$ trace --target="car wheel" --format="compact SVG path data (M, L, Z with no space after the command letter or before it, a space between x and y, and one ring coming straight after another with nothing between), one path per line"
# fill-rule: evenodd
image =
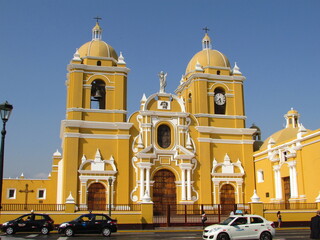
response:
M46 227L42 227L40 232L42 233L40 234L47 235L49 234L49 229Z
M12 227L8 227L6 230L6 234L9 235L15 234L14 233L14 229Z
M102 229L102 235L106 237L109 237L111 234L111 230L108 228L106 227Z
M272 240L272 237L270 233L268 232L262 232L259 239L262 240Z
M69 227L69 229L68 227L65 231L65 235L68 237L70 237L74 235L74 233L73 229Z
M217 240L230 240L229 235L226 233L221 233L217 236Z

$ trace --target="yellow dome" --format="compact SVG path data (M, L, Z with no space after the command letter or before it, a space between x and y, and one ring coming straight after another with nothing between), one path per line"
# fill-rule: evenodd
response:
M287 112L287 116L295 115L299 115L298 111L293 109L294 108L290 108L292 109Z
M93 40L91 41L86 43L79 48L79 51L78 49L81 58L89 56L92 57L100 57L113 58L116 60L118 60L118 56L114 48L105 42L101 40Z
M211 67L217 67L217 68L221 67L226 68L230 68L230 64L228 59L225 55L220 52L216 50L210 49L206 48L208 49L204 49L193 56L194 57L190 60L188 65L186 69L186 74L192 71L194 71L197 63L198 61L202 67L202 68Z

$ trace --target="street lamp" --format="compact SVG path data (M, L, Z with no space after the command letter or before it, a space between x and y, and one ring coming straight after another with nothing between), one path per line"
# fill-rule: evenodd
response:
M111 191L112 185L112 181L113 181L111 177L108 178L109 188L109 201L108 205L109 209L109 215L111 218L111 200L112 202L111 198L111 194L112 190Z
M4 147L6 131L5 126L6 128L6 123L8 120L10 116L13 106L6 101L5 103L0 104L0 115L3 122L3 127L1 132L2 136L1 140L0 159L0 211L2 207L2 190L3 174L4 156Z

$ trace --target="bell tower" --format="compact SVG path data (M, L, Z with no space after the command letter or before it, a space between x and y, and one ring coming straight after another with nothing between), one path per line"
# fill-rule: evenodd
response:
M57 203L64 203L67 197L71 194L77 203L87 205L87 192L90 185L94 182L99 182L103 186L108 186L108 182L112 181L112 187L121 186L122 183L117 182L117 177L118 169L122 167L120 159L124 161L128 158L128 153L129 135L130 124L126 123L127 107L127 75L129 71L127 67L121 52L119 56L112 46L102 40L102 30L97 19L97 21L92 30L92 40L82 45L75 53L70 63L67 68L68 71L66 83L67 90L66 113L66 119L62 121L61 128L61 135L63 152L63 156L62 160L59 164L59 170L58 190L61 194L57 198ZM118 151L120 146L124 147L122 151ZM111 189L109 189L107 194L111 194ZM126 181L125 175L122 180Z

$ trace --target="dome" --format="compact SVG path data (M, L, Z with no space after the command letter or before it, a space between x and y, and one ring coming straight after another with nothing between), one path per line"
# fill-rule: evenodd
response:
M273 134L265 140L260 149L266 149L271 138L272 139L273 139L275 144L277 145L280 143L288 141L292 139L296 138L299 130L298 126L297 128L285 128Z
M78 51L80 55L81 58L89 56L92 57L100 57L113 58L118 61L118 57L116 52L112 46L101 40L93 40L91 41L86 43L80 47Z
M91 41L86 43L80 47L78 51L81 58L86 57L98 57L109 58L113 58L118 61L118 57L116 52L113 47L112 47L108 44L106 42L102 41L102 29L99 24L98 21L94 27L93 26L92 33L92 39Z
M216 50L210 49L203 49L203 50L194 55L191 60L190 60L186 69L186 73L188 73L194 70L197 63L198 61L202 68L211 67L217 67L217 68L221 67L226 68L230 68L230 64L228 59L225 55L220 52Z
M202 40L202 45L203 49L199 52L194 55L189 62L187 67L186 70L186 74L195 70L197 63L199 63L200 64L202 68L212 67L221 68L230 68L230 64L228 58L223 54L217 50L211 49L211 39L208 35L207 33L206 33Z

